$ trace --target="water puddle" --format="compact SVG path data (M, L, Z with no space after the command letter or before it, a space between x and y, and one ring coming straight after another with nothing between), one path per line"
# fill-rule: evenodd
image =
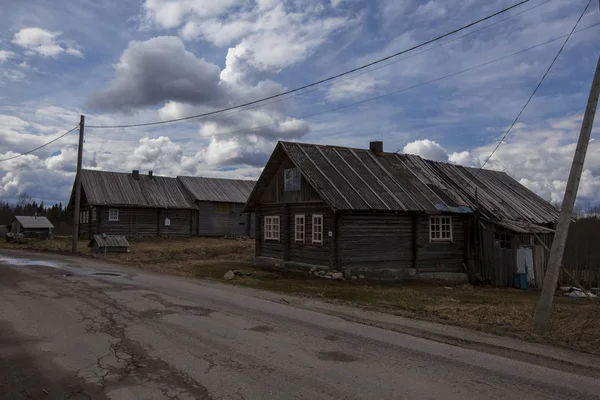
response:
M90 276L113 277L123 277L123 274L114 272L101 272L93 270L69 266L57 262L10 257L0 256L0 264L5 264L15 266L32 267L37 266L53 268L68 271L68 273L64 275L65 277L74 276Z

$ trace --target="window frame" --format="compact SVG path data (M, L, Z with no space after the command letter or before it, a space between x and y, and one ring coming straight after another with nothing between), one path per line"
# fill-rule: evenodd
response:
M494 242L496 246L502 249L506 249L509 250L513 248L513 246L512 235L508 233L504 232L495 232L494 235Z
M294 238L295 238L294 242L297 243L305 243L306 229L306 221L305 214L295 214L294 217ZM297 230L300 226L302 227L301 231ZM299 234L301 234L301 238L299 238ZM299 220L301 220L301 224L300 225Z
M120 210L117 208L109 208L108 211L108 221L111 222L118 222L120 219ZM116 211L116 218L112 218L112 212L115 211Z
M280 227L280 216L270 215L272 216L264 216L264 240L269 241L280 242L280 234L281 236ZM278 235L275 237L275 233Z
M97 210L95 207L91 209L91 220L92 222L96 221L97 217Z
M453 231L452 216L446 215L431 215L429 218L429 239L430 243L453 243ZM443 237L445 232L450 235L447 237ZM449 229L446 230L442 228L447 225ZM434 225L438 227L437 229L433 229ZM447 223L443 222L447 218Z
M314 214L316 215L312 215L312 230L311 234L312 238L312 243L315 244L323 244L324 240L323 236L324 226L324 218L322 214ZM320 235L320 239L315 239L315 234L316 234ZM320 219L320 223L316 224L315 223L315 219ZM315 228L315 225L316 226L320 227L319 228L318 232Z
M297 168L289 168L284 170L284 192L292 192L301 190L301 179L302 181L300 170ZM290 179L288 179L288 175L290 175Z

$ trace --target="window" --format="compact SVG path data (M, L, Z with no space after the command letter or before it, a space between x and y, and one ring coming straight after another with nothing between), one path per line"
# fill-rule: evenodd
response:
M303 214L296 214L295 217L295 242L300 243L304 243L305 241L305 215Z
M312 220L312 242L320 244L323 243L323 216L321 215L313 215Z
M109 209L109 216L108 220L111 221L119 221L119 209Z
M96 221L97 216L97 212L96 208L92 208L91 213L91 215L92 221Z
M430 216L430 241L441 241L452 242L452 218L449 216Z
M284 191L296 191L300 190L301 176L300 172L297 168L288 169L284 170Z
M269 240L280 241L280 220L279 216L264 216L265 231L264 236L265 240Z
M520 235L519 239L522 246L533 246L533 236L531 235Z
M511 237L509 234L505 233L497 233L499 232L495 233L495 244L501 248L507 249L511 249L512 247Z
M84 221L82 222L87 223L89 222L89 211L84 211Z
M215 214L227 214L231 213L231 204L229 203L215 203L214 206L214 210Z

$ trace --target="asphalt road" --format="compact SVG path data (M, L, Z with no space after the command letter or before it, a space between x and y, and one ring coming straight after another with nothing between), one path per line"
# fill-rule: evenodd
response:
M0 399L299 399L593 399L600 398L600 380L350 322L335 317L251 297L229 288L217 288L182 278L149 274L89 260L2 251L0 255Z

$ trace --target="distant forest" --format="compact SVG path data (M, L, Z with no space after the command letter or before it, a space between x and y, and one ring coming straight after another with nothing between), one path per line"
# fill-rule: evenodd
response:
M5 225L11 222L11 221L16 215L31 216L37 215L40 216L46 216L55 226L73 223L72 222L72 213L68 212L65 205L64 207L62 203L60 203L47 207L44 202L38 203L30 197L26 192L20 195L16 204L11 204L5 201L0 201L0 224Z

